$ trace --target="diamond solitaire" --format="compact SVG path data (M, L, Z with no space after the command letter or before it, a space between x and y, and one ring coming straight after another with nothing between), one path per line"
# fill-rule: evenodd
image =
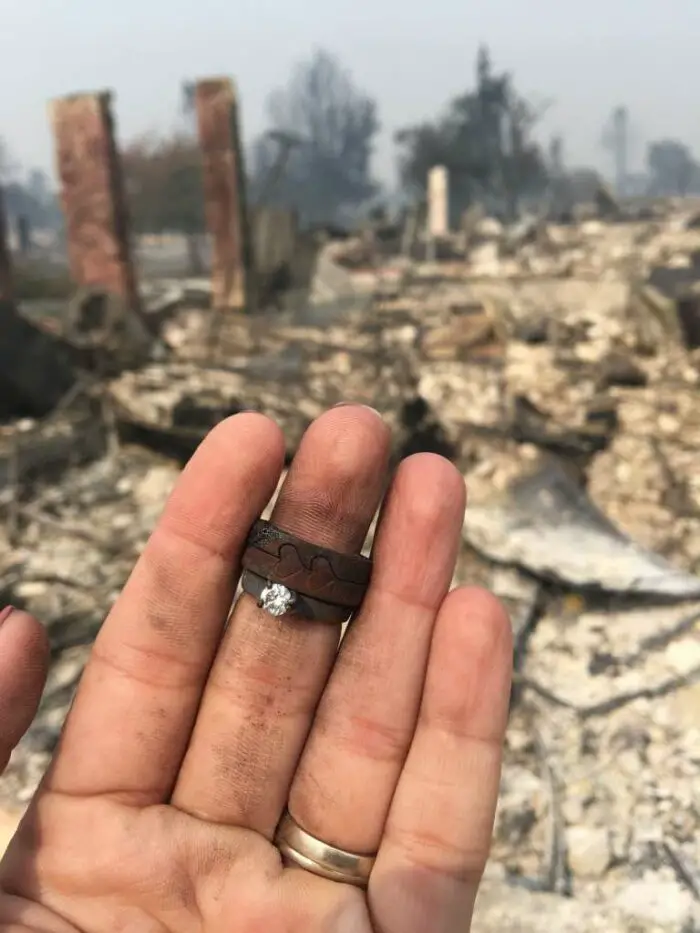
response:
M275 617L280 617L290 610L294 604L296 599L296 594L283 585L275 583L268 583L263 590L260 597L260 606L271 615Z

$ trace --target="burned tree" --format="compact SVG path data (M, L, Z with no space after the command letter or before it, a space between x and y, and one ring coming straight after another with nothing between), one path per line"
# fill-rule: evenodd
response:
M685 196L700 190L700 168L688 146L677 140L663 139L650 144L647 151L647 161L650 190L653 195L670 196Z
M13 296L13 286L12 269L8 238L7 219L5 209L3 188L0 183L0 300L10 300Z
M452 186L454 211L458 213L474 201L486 202L493 212L514 216L523 197L543 191L547 178L546 159L532 138L532 131L545 109L528 101L516 91L511 74L494 72L487 48L482 48L479 53L476 71L476 87L453 100L444 115L434 121L403 129L396 135L400 151L400 173L405 190L413 194L424 194L428 170L436 164L445 166L449 172Z
M351 76L331 54L318 50L309 61L298 66L287 87L273 94L269 100L270 132L257 142L253 155L255 180L261 182L269 179L278 155L280 140L294 140L294 145L288 147L285 170L270 198L274 204L297 209L305 223L340 222L344 216L376 194L377 186L371 177L370 164L373 146L379 127L375 102L356 86Z

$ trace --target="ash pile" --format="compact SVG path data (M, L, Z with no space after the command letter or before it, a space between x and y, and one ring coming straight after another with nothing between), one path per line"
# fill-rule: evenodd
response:
M335 402L350 399L377 407L394 430L396 460L421 449L443 453L459 466L468 484L470 502L455 584L480 583L494 590L510 609L515 635L515 679L493 853L476 912L474 931L689 931L698 928L700 888L700 488L694 466L700 446L700 228L688 209L668 203L636 216L556 222L543 216L508 226L470 211L458 231L420 237L412 217L391 230L368 227L355 236L302 238L302 285L284 287L238 304L217 249L217 229L212 230L211 280L157 279L141 273L139 286L122 268L109 295L80 280L76 297L58 316L5 299L0 308L3 423L0 429L0 598L33 612L49 628L53 665L39 715L0 783L0 805L11 815L22 811L49 759L95 635L145 543L181 467L209 428L229 413L254 408L276 418L286 434L289 458L310 421ZM247 296L246 269L241 257L233 271Z

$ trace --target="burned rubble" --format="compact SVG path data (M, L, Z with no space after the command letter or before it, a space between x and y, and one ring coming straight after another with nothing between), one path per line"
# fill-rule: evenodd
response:
M290 303L265 303L254 287L255 264L238 238L243 199L230 196L213 213L216 229L236 244L236 262L254 264L231 278L224 267L231 251L216 252L213 280L161 280L141 268L136 306L96 291L81 292L60 318L48 318L9 299L0 304L0 353L15 363L4 368L0 425L0 597L34 613L48 628L52 647L52 671L36 722L15 753L0 787L0 804L10 825L30 797L47 763L95 635L145 543L184 461L217 420L242 409L257 409L278 420L286 436L290 459L305 428L325 408L347 398L377 407L394 430L396 460L418 450L433 450L451 458L467 479L470 505L454 584L478 583L495 590L509 608L515 633L515 686L493 850L473 929L690 932L700 922L700 487L692 464L700 449L699 232L684 205L656 205L645 217L595 218L559 224L545 217L509 226L486 216L465 216L461 231L431 231L440 249L408 236L317 239L312 286ZM212 192L216 173L231 172L231 164L210 162ZM231 307L222 307L225 280L236 295Z

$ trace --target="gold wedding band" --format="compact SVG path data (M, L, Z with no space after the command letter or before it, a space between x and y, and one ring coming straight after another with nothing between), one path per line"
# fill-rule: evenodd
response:
M275 845L284 856L299 867L327 879L366 888L375 860L374 856L360 855L343 850L327 844L303 830L287 811L279 824L275 838Z

